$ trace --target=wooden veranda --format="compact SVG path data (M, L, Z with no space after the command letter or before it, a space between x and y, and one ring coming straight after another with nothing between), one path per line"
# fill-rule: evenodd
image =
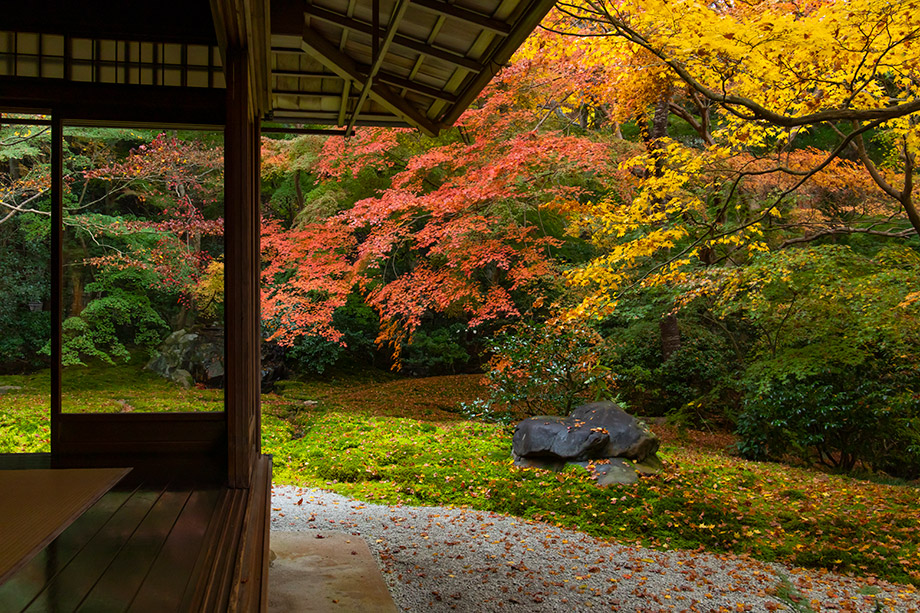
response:
M0 457L0 470L73 471L74 509L48 521L41 536L0 576L0 611L254 611L266 608L271 462L260 447L259 190L260 132L266 131L350 133L358 125L409 126L434 135L457 119L553 5L551 0L251 0L160 0L151 3L116 0L35 0L4 5L0 19L0 122L18 121L51 127L52 273L52 320L51 454ZM63 310L63 133L65 126L118 126L222 130L224 135L225 337L225 409L218 413L150 414L83 414L62 412L61 326ZM24 496L8 489L0 494L23 505L37 524L54 503L54 496ZM0 517L0 535L23 530L10 513ZM131 468L126 477L90 470L114 467ZM80 474L87 476L82 499Z

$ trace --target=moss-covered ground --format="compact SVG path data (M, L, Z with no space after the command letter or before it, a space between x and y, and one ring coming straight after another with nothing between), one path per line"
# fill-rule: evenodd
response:
M407 379L379 372L330 376L322 382L281 382L274 393L263 395L263 450L274 455L274 482L320 487L366 500L387 503L454 505L496 511L580 529L597 537L667 549L680 548L749 554L753 557L920 585L920 489L915 484L885 483L776 464L747 462L734 455L731 435L677 431L658 425L666 468L661 475L643 478L637 485L598 489L582 468L558 473L512 467L510 457L511 427L465 420L457 410L460 403L483 393L476 375ZM219 406L220 392L198 389L184 390L130 365L84 372L81 384L73 377L68 397L73 411L102 406L106 410L186 410ZM48 375L40 373L27 376L0 377L0 386L17 386L0 396L0 453L48 450Z

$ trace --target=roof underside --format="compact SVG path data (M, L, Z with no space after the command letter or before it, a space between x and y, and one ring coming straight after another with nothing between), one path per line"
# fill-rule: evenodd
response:
M272 7L271 40L271 80L273 117L278 120L346 126L359 125L412 125L432 134L454 121L508 59L553 4L544 0L465 0L452 4L439 0L314 0L304 3L275 1Z
M412 126L432 135L456 121L552 6L553 0L274 0L268 8L262 0L163 0L151 4L110 0L35 0L44 8L17 3L5 19L0 34L0 76L92 84L223 89L222 48L238 36L227 35L231 19L253 31L241 37L260 47L251 55L260 108L265 119L287 124L352 128L357 125Z

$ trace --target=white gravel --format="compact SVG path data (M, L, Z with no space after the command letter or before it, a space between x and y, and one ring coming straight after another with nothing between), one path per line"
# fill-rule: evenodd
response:
M322 490L275 485L272 493L272 529L288 531L337 530L364 538L374 554L396 604L405 611L529 612L624 611L648 612L657 611L888 611L920 612L920 593L916 588L768 564L743 557L683 551L662 552L598 540L583 533L502 515L462 508L387 506L365 503ZM792 585L791 593L805 597L797 606L776 596L776 589L786 577Z

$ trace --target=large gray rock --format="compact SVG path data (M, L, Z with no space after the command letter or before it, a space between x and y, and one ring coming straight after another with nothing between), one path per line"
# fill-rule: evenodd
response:
M601 401L578 406L570 416L583 428L604 430L608 435L608 442L599 457L621 457L640 462L657 451L660 444L659 439L646 425L624 411L613 402Z
M646 425L628 414L614 403L604 401L579 406L568 417L534 417L520 422L515 429L512 441L512 454L516 466L561 470L568 464L591 465L599 485L626 484L637 482L639 474L653 474L661 470L662 464L655 454L659 446L659 439Z
M592 455L606 446L608 439L606 433L578 427L571 418L541 416L528 419L518 424L513 436L513 451L517 456L527 458L539 458L551 460L584 460L598 456Z

